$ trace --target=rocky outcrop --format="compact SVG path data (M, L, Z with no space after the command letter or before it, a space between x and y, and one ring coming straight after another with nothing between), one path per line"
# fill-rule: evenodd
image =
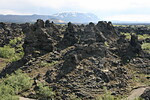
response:
M96 25L98 28L103 34L107 39L107 41L111 41L109 40L114 41L117 39L118 39L118 34L114 28L111 22L108 22L108 23L105 21L99 21L97 25Z
M121 34L120 39L117 40L117 48L118 48L116 52L117 54L118 52L118 54L122 59L122 60L124 63L130 61L130 59L134 58L132 57L136 57L136 56L141 54L142 52L141 46L138 40L138 37L135 35L131 35L131 40L129 42L126 40L124 35L122 35Z
M49 52L52 52L54 49L54 45L57 44L57 39L61 38L60 37L56 35L60 34L59 30L54 24L49 22L48 19L45 23L44 21L39 19L36 23L32 25L26 24L23 26L23 30L26 36L25 39L23 47L24 48L25 56L24 58L31 59L33 57L37 57L45 54Z
M146 26L142 26L138 25L140 26L136 25L132 25L130 26L126 25L125 27L119 26L117 26L115 27L116 31L122 33L120 32L125 33L131 33L142 34L140 35L145 34L150 34L150 29Z
M80 26L72 24L73 23L68 23L68 27L67 27L65 32L63 32L64 36L64 37L60 43L59 45L63 45L64 49L65 48L69 46L71 46L77 43L83 43L87 44L97 42L102 42L104 43L106 41L111 42L117 40L118 36L116 32L115 31L115 30L112 25L111 22L103 22L101 21L96 25L93 23L92 22L85 26L83 25Z
M138 59L146 60L144 63L149 61L150 59L142 57L142 52L141 46L136 35L132 35L129 41L125 39L125 36L119 36L118 34L110 22L101 21L97 23L99 24L90 23L86 25L77 25L70 23L67 25L57 25L49 21L37 20L36 24L32 24L26 23L21 26L25 35L24 44L23 46L25 54L21 61L22 65L20 66L18 62L13 65L7 67L1 74L2 75L8 72L10 73L18 69L22 69L23 71L27 73L33 78L35 82L34 81L33 87L37 87L37 82L44 82L53 89L56 93L56 99L62 99L69 100L71 99L70 95L74 95L81 98L88 100L95 99L95 95L96 96L104 92L102 87L107 87L107 89L113 92L113 95L123 94L123 93L127 92L127 88L129 83L129 80L132 79L127 68L123 65L128 63L132 64L137 62L141 64ZM36 92L31 95L36 98ZM18 65L16 68L16 64ZM30 94L27 96L31 96Z
M5 45L9 44L9 41L17 37L23 36L23 34L21 26L19 24L11 23L13 24L8 24L1 22L0 25L0 47L1 47Z
M94 99L96 94L99 94L105 84L109 89L116 88L125 88L127 85L127 81L129 78L126 69L121 68L109 68L115 63L116 57L114 57L108 49L104 42L112 43L116 41L119 37L115 30L110 22L99 22L96 26L94 23L90 23L87 25L75 25L71 23L68 23L67 28L60 34L59 33L60 31L56 32L52 31L58 29L56 25L47 21L43 25L43 21L41 21L29 26L29 31L26 32L26 36L24 46L25 51L25 55L32 55L32 57L37 57L34 61L31 58L31 62L27 62L21 69L28 73L32 73L36 69L42 69L40 62L48 63L49 67L42 72L43 74L38 73L38 74L33 75L38 77L34 78L39 81L44 81L49 84L53 84L52 87L58 94L61 98L70 99L69 95L73 93L78 96L87 99ZM50 51L42 48L44 44L51 45L53 47ZM44 52L37 56L34 56L34 52L31 53L31 51L37 51ZM48 41L50 37L53 42L45 42L47 39ZM59 35L64 35L61 39L55 38L61 36ZM51 66L51 63L55 63L53 62L57 62L55 65ZM116 82L113 84L108 84L112 81ZM50 31L54 33L53 35L49 33ZM38 26L37 23L42 23ZM31 33L28 36L27 32ZM115 61L110 60L109 58L113 59ZM42 58L45 61L41 61ZM118 63L117 67L120 65ZM108 70L103 70L106 68Z

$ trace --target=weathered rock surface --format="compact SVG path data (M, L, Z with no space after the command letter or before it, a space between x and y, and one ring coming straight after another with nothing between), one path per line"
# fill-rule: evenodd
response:
M120 36L116 31L110 22L101 21L97 23L99 24L90 23L87 25L77 25L70 23L67 25L57 25L49 21L37 20L36 24L31 24L27 23L21 25L23 31L25 35L24 44L23 46L25 54L23 58L19 62L15 62L7 67L2 71L0 75L4 77L7 73L11 73L17 69L21 69L27 73L34 79L35 83L34 85L37 85L36 82L43 82L47 84L56 92L56 99L61 99L70 100L72 94L87 100L95 99L96 96L103 93L103 87L107 87L108 90L113 91L113 95L123 94L128 92L127 89L130 79L132 79L127 68L123 66L128 63L130 64L139 65L145 64L145 66L149 66L149 58L150 56L146 54L142 51L141 46L136 35L132 35L130 41L126 40L124 36ZM143 70L149 67L143 67L142 66ZM21 66L18 64L22 63Z
M136 35L131 35L131 39L130 42L129 42L125 40L125 36L121 36L121 38L117 41L118 47L118 51L117 52L120 57L121 57L123 62L129 61L131 59L137 55L141 55L139 54L143 52L142 51L140 43L139 44L138 39Z
M31 25L24 25L23 30L24 34L25 32L26 37L24 41L24 45L23 46L25 54L25 57L23 58L27 58L29 60L34 57L37 57L45 54L49 52L52 52L54 49L54 47L57 43L57 39L59 39L61 38L57 35L60 35L59 29L52 23L51 23L47 20L45 23L44 21L39 19L35 24Z
M131 26L124 27L120 26L116 26L115 29L118 31L116 32L129 33L144 34L150 34L150 29L149 28L145 26L144 28L144 26L140 26L139 24L139 26L133 25Z
M10 43L8 42L16 37L19 37L23 35L23 34L22 30L21 25L13 23L12 24L8 24L1 22L0 25L0 47L4 46L5 45Z

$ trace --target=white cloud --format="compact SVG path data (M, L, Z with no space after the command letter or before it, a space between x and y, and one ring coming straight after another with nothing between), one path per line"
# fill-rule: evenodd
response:
M33 4L35 6L44 7L48 7L58 9L65 7L67 8L76 7L80 7L81 9L94 10L121 10L137 7L149 7L150 3L150 0L26 0L26 2ZM14 0L16 1L18 0Z
M1 4L0 5L13 5L17 6L21 5L26 4L25 6L29 5L27 4L33 5L39 7L46 7L51 8L60 9L64 7L69 8L73 7L77 7L81 9L94 10L121 10L137 7L149 7L150 9L149 4L150 6L150 0L1 0Z
M55 9L53 10L58 11L64 12L65 11L89 12L93 13L94 12L100 16L98 17L108 17L104 19L113 20L125 20L123 21L132 20L136 20L145 21L150 20L150 12L148 12L150 9L150 0L0 0L1 1L0 6L0 14L28 14L40 12L37 14L43 14L42 11L43 7L44 9L48 9L45 13L49 14L49 13L53 12L48 10ZM121 13L124 13L124 15L121 15ZM20 10L20 8L22 9L24 10ZM100 14L103 13L103 15ZM109 17L106 16L110 15L109 16ZM23 13L26 12L28 13ZM132 14L134 13L135 15ZM142 15L145 14L147 15ZM32 10L33 9L35 10ZM141 11L138 11L139 10Z
M27 0L27 2L35 6L42 7L55 8L55 9L63 7L68 3L64 0L58 0L60 1L56 0ZM68 1L69 0L67 0L67 1Z
M134 15L130 14L132 15L119 15L111 16L104 19L107 20L112 20L125 21L137 21L150 22L150 15L140 15L136 14L138 15Z
M26 13L18 12L11 10L0 10L0 14L4 14L5 15L9 14L20 15L31 15L31 13Z

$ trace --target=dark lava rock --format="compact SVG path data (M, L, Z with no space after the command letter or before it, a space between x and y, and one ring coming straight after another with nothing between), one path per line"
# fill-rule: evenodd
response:
M50 25L52 24L47 20L44 24L44 21L39 19L35 24L31 25L28 24L24 25L24 30L23 30L26 35L23 47L24 49L25 54L25 58L29 58L26 56L30 56L29 60L30 59L33 57L37 57L45 54L49 52L52 52L54 49L54 44L58 43L56 42L56 38L59 33L58 29L54 25ZM50 27L48 28L43 28L45 27ZM56 34L51 34L54 33Z
M8 45L10 40L12 40L16 38L17 37L24 37L24 34L23 34L21 26L19 24L11 23L13 24L3 23L1 21L0 26L0 47L3 47L4 45Z
M44 21L40 19L39 18L35 24L35 27L38 28L44 28L45 27L44 22Z
M45 22L45 27L50 27L50 22L51 21L47 20Z
M29 73L33 78L35 82L33 87L36 87L38 81L40 82L44 82L55 90L56 96L60 99L71 100L70 95L74 94L75 96L80 97L87 100L95 99L95 96L103 93L103 87L107 87L109 90L114 92L113 95L116 95L122 92L126 92L126 88L128 87L128 80L131 79L128 71L124 64L128 64L129 59L130 63L141 67L144 69L149 65L149 58L145 56L146 54L141 55L143 51L136 35L132 35L130 41L126 40L124 35L119 36L113 26L111 22L99 21L98 24L90 23L86 25L76 25L69 22L68 25L58 25L53 23L48 20L44 22L44 21L39 19L35 24L31 24L27 23L20 25L25 35L24 43L23 46L25 55L20 61L14 62L6 67L1 73L0 76L3 76L11 73L18 69L22 69L24 72ZM12 28L16 29L19 26L16 24L10 24L11 28L2 23L0 25L0 32L5 33L8 35L12 33ZM4 37L6 35L1 35Z
M140 97L144 99L145 100L150 100L150 88L147 88L144 92Z

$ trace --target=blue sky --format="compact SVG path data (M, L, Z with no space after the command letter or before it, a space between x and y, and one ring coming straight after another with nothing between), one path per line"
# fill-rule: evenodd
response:
M80 12L93 13L98 16L101 20L111 20L130 21L137 21L150 22L150 0L0 0L0 14L7 14L28 15L34 14L49 15L54 14L60 12Z

